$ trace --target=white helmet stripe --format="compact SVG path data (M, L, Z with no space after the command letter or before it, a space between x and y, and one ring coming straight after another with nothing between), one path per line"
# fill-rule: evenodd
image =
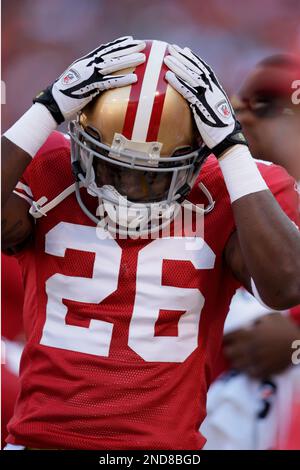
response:
M150 52L143 80L134 126L132 136L132 141L146 141L151 116L160 74L167 46L167 43L154 40Z

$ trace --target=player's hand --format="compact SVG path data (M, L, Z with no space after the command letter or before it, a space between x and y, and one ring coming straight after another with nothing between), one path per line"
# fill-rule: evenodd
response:
M72 63L68 69L51 85L37 96L34 101L45 105L49 110L58 124L73 117L100 92L113 88L129 85L137 81L136 75L132 73L116 75L110 75L113 73L131 67L135 67L141 64L145 61L145 55L141 53L145 46L145 42L133 39L130 35L100 46L91 52Z
M244 372L251 377L259 379L266 379L273 375L281 372L291 364L292 348L292 344L295 339L300 338L300 331L298 326L293 323L289 317L278 313L272 313L259 319L248 329L242 329L225 335L224 340L224 354L230 362L231 367Z
M165 57L164 61L170 70L166 74L166 79L172 87L176 90L189 102L194 115L195 121L200 134L207 147L213 150L224 142L225 149L229 147L231 138L239 134L237 139L242 139L244 142L235 142L235 137L231 145L246 142L241 133L241 128L235 117L232 107L226 94L210 67L187 47L183 49L176 45L172 45L168 48L170 54ZM228 137L229 141L225 143Z

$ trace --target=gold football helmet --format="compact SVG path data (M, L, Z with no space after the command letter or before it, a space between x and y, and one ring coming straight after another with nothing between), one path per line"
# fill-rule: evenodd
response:
M78 185L76 193L79 204L87 215L98 224L105 215L116 225L116 231L132 229L139 232L152 230L153 226L149 228L154 213L157 221L155 229L162 227L164 223L169 223L180 204L190 191L199 172L201 166L208 154L195 128L191 110L185 99L167 83L164 77L167 70L163 60L167 52L167 42L149 41L145 50L146 62L135 69L138 81L133 85L104 92L85 107L77 120L70 123L70 134L72 142L72 157L73 170L78 181L85 187L89 193L98 197L100 204L100 219L90 212L81 199Z

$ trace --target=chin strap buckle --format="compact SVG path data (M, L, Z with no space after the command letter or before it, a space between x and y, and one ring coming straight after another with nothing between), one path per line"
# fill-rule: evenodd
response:
M73 193L75 192L75 183L69 186L64 190L57 196L55 198L48 202L48 198L44 196L37 201L33 201L32 205L29 210L29 213L36 219L40 218L44 216L47 216L47 212L55 207L61 203L65 199ZM81 187L84 185L81 183L79 183L79 187Z
M29 210L29 212L35 219L40 218L43 216L47 216L47 214L45 210L44 211L42 206L49 200L45 197L41 197L38 201L33 201L32 205Z

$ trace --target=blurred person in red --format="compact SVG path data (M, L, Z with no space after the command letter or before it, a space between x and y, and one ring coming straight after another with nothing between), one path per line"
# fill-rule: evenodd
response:
M23 299L23 287L20 268L16 259L2 254L1 259L1 326L2 340L1 391L1 449L5 444L5 440L7 436L7 425L13 414L14 407L19 389L18 375L19 363L21 354L23 347L23 323L22 319Z
M207 448L235 449L264 448L274 447L285 448L289 425L293 412L291 403L293 392L300 375L299 367L292 366L292 342L300 338L300 306L281 312L275 312L267 308L246 292L239 288L232 302L229 314L225 323L223 354L217 364L217 375L226 368L243 373L230 375L232 380L225 380L223 375L212 387L209 393L208 406L209 410L204 432L208 440ZM270 57L259 63L246 79L238 95L232 98L232 102L250 146L252 154L255 158L283 166L294 177L299 191L300 171L300 95L296 88L300 85L300 61L296 56L282 54ZM223 425L220 418L227 406L226 414L231 418ZM300 447L300 434L292 440ZM242 421L247 432L241 433L240 426Z
M259 63L246 79L238 95L233 97L232 102L242 126L254 157L281 165L294 177L296 181L300 183L300 135L299 131L300 125L300 58L294 55L280 54L265 59Z

